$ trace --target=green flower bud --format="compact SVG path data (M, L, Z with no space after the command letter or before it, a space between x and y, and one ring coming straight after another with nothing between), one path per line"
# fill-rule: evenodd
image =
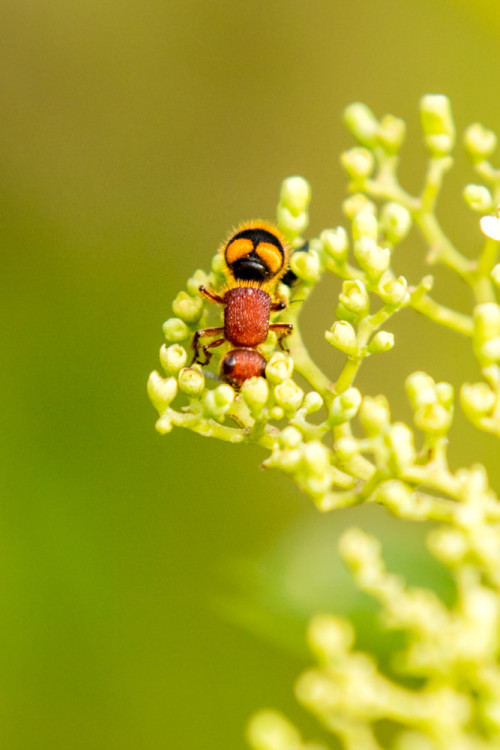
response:
M307 180L299 176L294 176L285 179L282 183L280 197L280 204L288 209L294 216L298 216L306 211L311 199L311 189Z
M324 251L336 261L340 265L344 264L347 257L349 244L347 232L343 227L340 226L335 229L326 229L321 233L320 238Z
M205 380L200 367L195 365L191 367L186 367L181 370L178 377L178 382L180 390L189 396L194 397L199 395L205 390Z
M315 391L311 391L306 394L302 407L307 415L314 413L320 410L324 404L323 400L320 394Z
M307 631L307 640L311 649L321 661L326 663L337 660L351 650L354 642L354 630L350 622L342 618L331 615L315 615L309 624Z
M493 338L500 336L500 306L495 303L491 302L477 305L474 310L474 340L480 344Z
M352 419L357 413L360 407L362 399L361 394L357 388L351 387L333 399L330 409L329 423L333 425L338 425L346 422Z
M378 294L384 303L396 307L401 307L409 303L410 298L405 277L401 276L396 279L390 279L385 280L382 278L378 286Z
M279 406L274 406L269 410L269 414L271 419L277 421L279 421L284 418L284 413L283 409Z
M409 427L403 423L397 422L390 426L387 437L388 445L391 451L393 463L398 471L402 470L413 464L416 458L413 433Z
M446 433L451 426L452 414L439 403L435 402L421 407L414 412L414 420L416 427L426 433L433 434L439 434Z
M365 396L360 407L360 418L365 434L369 437L374 437L385 431L390 426L390 411L387 398L383 395L379 395L375 397Z
M334 448L336 456L341 463L348 461L360 452L357 440L355 438L346 436L338 439L335 443Z
M379 247L374 240L366 237L357 240L354 244L354 254L360 266L367 274L371 280L376 281L386 272L389 267L391 259L390 250L386 248Z
M484 343L480 348L480 355L482 360L486 362L491 363L496 362L500 360L500 337L496 337Z
M375 146L377 141L377 132L380 125L372 112L364 103L352 103L345 108L344 113L344 120L347 126L355 138L363 145L370 148Z
M306 229L309 223L309 215L305 212L295 215L285 206L279 205L277 211L277 223L279 228L290 242L302 234Z
M378 331L373 337L370 342L368 346L368 350L369 354L385 352L391 350L394 346L394 334L390 332L386 331Z
M431 553L444 564L452 566L461 563L468 551L467 541L463 533L457 530L441 527L430 532L427 541Z
M312 441L303 445L302 454L305 465L312 474L322 477L324 476L330 467L329 452L328 448L319 441Z
M496 264L498 265L495 265L490 274L492 279L496 286L500 286L500 264Z
M203 270L199 269L187 280L187 287L188 293L194 297L198 294L200 285L209 286L209 277Z
M160 349L160 362L164 370L167 375L175 375L185 366L187 359L187 351L179 344L174 344L168 347L164 343Z
M368 178L373 172L375 165L375 161L372 153L366 149L361 147L355 147L346 151L341 154L341 163L344 168L351 178L355 180Z
M164 412L177 395L178 387L177 381L172 377L166 379L162 378L157 371L153 371L148 378L147 386L147 390L150 400L157 411L161 414Z
M166 413L161 415L155 424L155 428L157 432L163 435L171 432L174 426L172 418L170 414Z
M479 185L469 184L464 187L463 196L465 201L472 210L482 213L484 213L491 210L493 206L493 198L489 190L485 186Z
M421 123L424 134L427 147L433 156L442 156L449 153L453 148L455 140L455 128L452 115L450 102L447 96L435 94L433 95L427 95L422 98L420 104L420 111Z
M378 561L380 557L381 545L379 541L374 537L370 536L360 529L354 527L346 530L341 536L339 542L339 551L341 556L349 566L355 569L361 569L369 567Z
M304 398L304 392L292 379L287 379L276 385L274 389L274 396L279 406L281 406L286 414L294 414L301 405Z
M266 368L266 377L269 382L273 384L280 383L292 377L293 371L293 360L289 355L284 352L275 352L268 361Z
M475 123L466 128L464 140L466 148L472 158L475 162L479 162L485 160L493 153L496 148L497 142L497 138L494 132L486 129L479 123Z
M172 342L179 342L184 340L189 337L190 333L189 329L183 320L176 318L169 318L163 325L163 332L167 341Z
M496 241L500 241L500 217L488 216L483 216L480 220L480 224L481 230L485 236Z
M313 250L309 250L309 252L297 252L292 254L290 262L290 266L292 270L299 278L308 283L313 283L319 281L321 274L321 264L318 254Z
M280 443L283 449L293 449L297 447L302 444L303 440L302 435L298 429L290 425L283 429L280 435Z
M244 401L250 409L254 417L259 416L269 397L269 387L266 380L261 377L251 377L243 382L241 389L241 394Z
M376 217L369 207L365 207L355 215L352 221L352 233L354 240L358 240L361 238L369 238L376 241L378 234L378 222Z
M410 213L406 208L395 202L389 202L384 204L381 210L380 221L380 226L382 231L388 242L395 244L402 241L406 237L410 230L412 225L412 218Z
M343 201L342 208L345 215L351 222L357 214L362 210L370 210L375 215L376 211L376 207L374 203L367 198L363 193L356 193Z
M301 750L302 745L300 735L290 722L278 712L270 710L266 710L258 713L251 719L247 728L246 735L247 742L253 750Z
M449 383L445 382L440 382L435 385L435 390L437 398L440 404L449 410L453 408L454 400L454 390L453 386Z
M227 384L221 384L214 389L206 392L204 399L204 404L209 415L217 419L224 416L233 404L235 397L235 393L232 387Z
M437 398L434 381L430 376L423 372L414 372L408 376L405 382L406 392L411 405L414 410L437 402Z
M369 313L369 298L368 293L364 284L361 280L355 280L353 281L343 281L342 292L339 296L339 300L343 306L357 317L363 317Z
M353 356L358 353L358 348L355 330L349 322L345 321L335 321L330 330L324 333L326 340L333 346L349 356Z
M399 480L389 480L384 482L377 488L376 495L376 500L384 505L396 514L406 514L410 512L414 505L414 494L410 488L403 482Z
M211 268L214 274L221 276L225 276L226 267L224 258L221 253L217 253L212 257Z
M392 155L398 153L404 140L406 128L406 124L403 120L392 115L388 114L383 117L377 130L377 140L387 154Z

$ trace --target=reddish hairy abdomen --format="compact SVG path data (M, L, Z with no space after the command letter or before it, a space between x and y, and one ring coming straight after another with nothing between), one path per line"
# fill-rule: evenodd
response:
M254 376L265 377L265 373L266 361L258 350L248 349L238 349L228 352L222 361L221 366L221 375L224 380L239 389L244 381Z
M224 297L225 312L224 317L224 329L225 337L228 341L237 346L247 346L252 347L265 342L268 334L269 319L271 302L270 296L261 289L252 287L237 287L227 291Z

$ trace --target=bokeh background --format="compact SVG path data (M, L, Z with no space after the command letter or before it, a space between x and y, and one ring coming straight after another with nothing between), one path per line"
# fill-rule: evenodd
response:
M288 1L178 0L3 0L0 57L1 274L2 332L2 480L0 528L0 747L10 750L100 748L244 749L243 728L251 712L264 705L286 710L313 737L320 733L293 702L292 681L308 660L301 636L308 614L319 609L350 613L359 624L361 644L368 641L373 622L369 603L356 594L334 548L340 530L355 522L384 538L389 562L416 581L430 581L448 597L447 576L426 556L421 525L408 526L366 507L323 518L286 478L258 470L263 451L220 444L179 431L162 438L153 429L155 417L144 392L147 375L156 366L163 320L170 316L170 302L196 267L205 267L229 227L246 218L273 218L281 178L301 173L312 183L311 234L341 222L345 183L337 155L352 143L342 124L342 108L352 101L366 101L379 117L389 111L409 121L402 175L412 190L421 183L423 164L417 109L420 95L434 91L450 95L459 131L474 119L499 132L500 15L495 0L331 0ZM371 394L392 388L395 416L408 417L401 383L416 366L455 383L478 376L465 341L407 313L393 323L399 347L367 364L358 383ZM461 204L461 187L473 174L461 154L441 200L443 225L466 252L477 252L477 219ZM333 322L334 287L325 283L304 312L304 330L318 361L334 374L322 331ZM495 460L494 440L473 436L459 416L452 456L455 465ZM397 256L398 269L414 281L422 271L422 245L414 234ZM436 296L466 310L468 293L445 272L438 272Z

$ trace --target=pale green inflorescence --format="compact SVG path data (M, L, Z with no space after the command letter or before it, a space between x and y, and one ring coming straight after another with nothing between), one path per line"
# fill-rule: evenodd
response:
M402 578L386 570L378 541L353 528L342 536L340 550L359 587L380 601L383 628L406 632L405 646L393 657L390 674L382 672L373 656L356 650L352 624L331 614L319 614L311 621L307 639L318 664L300 677L295 690L299 700L347 750L483 750L500 747L500 503L481 464L452 471L447 460L448 435L454 418L455 398L453 386L418 371L406 378L405 388L413 414L413 425L392 420L388 397L363 394L354 385L358 371L368 357L382 356L396 345L394 334L385 328L395 314L410 308L463 337L470 356L475 358L483 379L461 385L458 403L473 426L500 438L500 265L496 260L500 238L500 171L489 162L497 144L495 134L476 123L466 129L463 141L474 171L473 181L462 189L466 206L481 215L478 253L460 251L443 230L436 216L436 204L445 174L452 168L456 134L450 103L445 96L432 94L422 97L420 115L428 161L424 185L418 196L405 191L397 176L399 152L405 136L405 122L389 114L380 120L362 103L348 106L344 120L358 143L340 158L348 176L350 195L343 204L346 225L324 230L304 247L311 193L308 182L299 176L284 180L277 210L277 223L293 250L290 265L299 282L277 289L291 304L272 319L293 324L286 351L278 351L273 334L261 349L267 361L266 378L250 378L238 392L215 378L223 347L208 368L190 364L192 336L197 329L220 324L215 308L199 296L200 283L219 290L225 283L222 259L216 254L209 273L197 271L172 303L173 316L163 326L166 342L159 351L163 374L152 372L147 391L158 414L157 429L162 434L179 427L231 442L256 443L269 451L263 467L279 469L294 481L323 512L362 503L379 503L401 518L438 522L428 538L430 552L452 571L458 594L449 608L431 591L408 587ZM473 303L468 315L443 305L431 297L432 275L410 280L393 271L392 260L396 246L410 242L417 231L428 245L427 264L444 264L469 286ZM327 322L324 338L336 351L337 372L326 374L315 364L302 338L298 318L302 306L323 276L330 273L342 280L333 319ZM252 718L246 736L253 750L325 750L322 744L307 742L282 714L267 710ZM389 744L381 742L377 727L383 719L394 726Z

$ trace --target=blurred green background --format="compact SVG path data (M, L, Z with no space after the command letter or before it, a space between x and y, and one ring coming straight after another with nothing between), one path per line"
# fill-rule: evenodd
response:
M308 659L299 642L306 615L319 608L348 612L367 625L366 602L357 595L337 559L334 540L350 522L375 530L385 539L390 563L405 569L412 580L433 580L446 596L446 576L424 555L422 526L406 527L374 509L359 509L323 518L283 476L258 471L264 452L212 442L181 431L160 438L153 429L155 417L144 392L147 375L156 366L163 320L170 316L170 302L196 267L205 267L229 228L243 219L273 217L281 179L298 172L312 183L311 234L340 222L345 183L337 157L351 142L342 125L342 108L351 101L365 101L380 116L389 111L409 121L402 173L410 188L419 188L423 166L417 111L419 96L434 91L450 95L459 131L474 119L499 132L500 19L497 2L476 0L253 2L187 0L3 0L0 81L3 103L0 124L3 337L2 438L3 465L0 522L0 748L121 748L243 749L245 720L260 706L274 705L303 721L292 695L292 681ZM393 388L394 414L407 417L402 378L415 367L427 369L436 379L478 378L466 342L405 312L394 324L398 348L370 361L358 382L368 394ZM467 253L477 252L477 219L461 206L461 188L473 173L461 155L441 201L444 226ZM319 362L335 373L322 330L333 322L333 284L325 284L304 312L304 329ZM495 458L494 439L473 437L459 416L452 456L456 465ZM412 281L422 272L422 245L413 234L396 260ZM438 273L436 296L466 310L468 295L447 273Z

